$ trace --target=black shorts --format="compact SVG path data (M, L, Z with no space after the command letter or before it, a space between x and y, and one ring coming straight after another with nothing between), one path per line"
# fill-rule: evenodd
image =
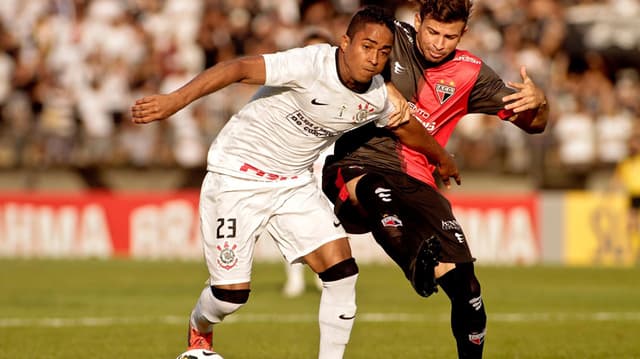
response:
M630 198L630 207L633 209L640 209L640 196L636 196L632 195Z
M395 196L399 200L400 216L406 233L415 234L406 236L404 245L409 247L411 253L417 253L420 245L424 239L434 235L439 239L442 249L441 261L451 263L465 263L475 261L470 252L467 240L461 227L453 215L450 203L439 191L424 183L405 174L393 172L386 172L361 166L338 166L332 165L326 167L323 173L323 191L335 205L336 214L348 233L363 233L370 232L367 221L345 196L344 184L350 180L367 173L376 173L385 177ZM398 263L404 270L410 263ZM384 249L386 244L379 243Z

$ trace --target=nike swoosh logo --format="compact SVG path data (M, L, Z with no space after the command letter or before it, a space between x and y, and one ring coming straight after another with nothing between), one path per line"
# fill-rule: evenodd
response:
M202 351L201 355L202 353L205 356L212 356L217 354L214 352L206 351Z
M311 103L314 105L327 105L329 104L320 102L315 98L311 100Z
M346 316L345 314L341 314L340 316L339 314L339 318L345 320L350 320L355 318L355 314L351 316Z
M341 224L341 222L339 221L334 221L333 224L335 228L336 226L336 228L340 226Z

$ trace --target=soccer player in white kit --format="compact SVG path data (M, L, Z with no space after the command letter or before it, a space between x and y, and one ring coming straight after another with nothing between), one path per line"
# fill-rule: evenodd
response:
M404 143L420 146L432 139L406 111L396 111L387 100L387 91L381 74L393 45L393 20L378 7L365 7L354 15L338 47L322 44L270 54L246 57L219 63L204 71L178 90L166 95L158 94L137 100L131 110L133 122L142 123L165 119L195 100L235 82L264 85L244 107L230 119L211 145L207 161L207 174L202 184L199 207L205 259L210 273L209 284L202 292L190 316L188 349L212 349L213 326L248 302L253 254L257 238L266 231L270 234L288 262L305 262L323 281L319 310L320 340L319 359L343 358L356 313L355 290L358 268L352 255L346 233L314 179L310 169L321 151L332 144L342 133L371 122L393 129Z

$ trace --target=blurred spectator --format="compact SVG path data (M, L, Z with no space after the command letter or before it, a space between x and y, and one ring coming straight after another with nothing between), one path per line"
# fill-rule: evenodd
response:
M596 122L596 145L599 163L606 168L610 169L617 163L624 159L628 154L628 146L627 144L632 133L634 119L629 112L620 107L613 96L608 96L607 101L602 104L602 111L597 113Z
M637 175L640 173L640 126L637 126L632 133L628 141L628 156L621 160L616 167L613 178L614 188L624 191L628 199L628 239L629 249L634 251L634 258L640 259L640 176Z
M175 166L187 169L186 178L200 179L190 171L200 171L204 154L203 147L214 138L230 113L251 96L253 87L240 85L200 101L181 113L180 127L170 124L137 130L127 124L129 103L145 86L168 92L176 83L226 58L275 51L295 46L309 28L323 28L332 35L341 34L352 13L359 5L375 3L393 9L401 20L413 22L413 6L409 1L317 0L22 0L0 2L0 168L56 166L78 169L92 185L105 185L91 175L106 166L150 167L155 166ZM575 175L577 158L583 175L563 187L583 188L591 169L610 168L625 156L627 129L639 120L640 102L640 0L531 0L475 0L469 31L460 46L481 55L504 79L518 80L519 65L524 65L549 96L552 127L539 138L525 137L489 117L455 134L449 148L461 159L461 169L494 170L525 175L546 172ZM558 184L542 176L537 185L551 188ZM586 152L572 155L577 138ZM580 112L566 106L580 106Z
M567 106L552 128L558 142L560 163L565 168L566 174L571 177L573 185L577 188L586 188L589 173L596 157L595 138L595 129L594 118L580 99L570 98L567 101Z

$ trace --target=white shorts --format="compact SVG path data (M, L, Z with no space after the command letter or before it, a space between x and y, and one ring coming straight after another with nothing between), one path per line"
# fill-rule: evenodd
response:
M248 180L209 171L204 179L201 191L199 208L205 259L209 270L211 286L249 282L251 278L252 262L256 241L266 231L275 241L278 248L288 262L295 262L328 242L347 237L346 233L334 213L330 203L312 177L308 177L269 182Z

